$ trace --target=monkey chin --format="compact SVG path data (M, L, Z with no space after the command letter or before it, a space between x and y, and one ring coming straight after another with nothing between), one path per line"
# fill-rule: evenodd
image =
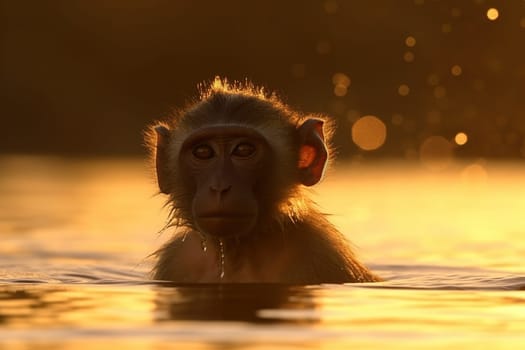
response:
M204 216L198 217L196 221L198 230L205 234L219 239L224 238L239 237L247 234L254 229L256 221L255 216L249 215L231 215L227 216Z

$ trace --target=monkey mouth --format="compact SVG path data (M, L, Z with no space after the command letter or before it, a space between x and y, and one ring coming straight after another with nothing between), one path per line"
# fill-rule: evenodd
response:
M199 219L226 219L224 220L233 219L247 219L253 217L253 213L246 213L226 212L211 212L207 213L203 213L198 215Z
M249 213L225 212L211 212L209 213L205 213L198 215L197 220L198 228L204 233L219 237L236 236L242 235L251 230L255 221L254 218L254 214Z

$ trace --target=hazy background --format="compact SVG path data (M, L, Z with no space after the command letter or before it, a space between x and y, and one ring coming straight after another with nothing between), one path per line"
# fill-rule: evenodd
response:
M55 1L13 1L2 1L0 118L3 134L0 138L0 153L21 153L83 155L140 155L144 153L141 134L146 124L167 114L172 107L179 106L197 94L196 83L212 80L215 75L240 80L247 78L278 92L289 104L303 111L326 113L336 118L339 128L336 138L340 156L357 160L380 157L418 159L426 154L451 157L523 159L525 155L525 0L498 1L379 0L367 1L317 0L307 1L163 1L159 0ZM369 118L358 129L355 122L368 114L378 118Z

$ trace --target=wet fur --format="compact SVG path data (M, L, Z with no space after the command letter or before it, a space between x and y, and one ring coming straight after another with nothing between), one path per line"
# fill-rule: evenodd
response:
M357 260L344 237L318 210L305 191L304 187L296 181L299 143L296 130L308 116L293 111L273 95L269 95L249 84L230 84L223 80L216 80L206 88L201 88L201 98L185 109L175 112L167 121L153 125L147 134L146 141L151 152L152 159L155 159L155 138L154 127L164 124L170 131L171 174L170 193L167 203L172 207L168 226L176 226L178 232L171 240L155 253L158 259L153 274L154 279L174 281L178 283L255 282L304 284L378 281L379 279ZM261 200L261 215L256 231L245 236L224 239L225 277L220 279L220 253L218 241L214 238L202 236L193 225L190 212L192 195L178 173L177 159L181 145L188 132L200 127L216 124L246 125L255 128L267 138L273 151L274 164L267 169L267 181L256 191ZM324 121L324 136L329 147L333 126L326 117L315 115ZM202 251L202 240L206 240L207 252Z
M224 241L225 267L225 277L221 279L220 274L218 241L208 239L206 252L202 251L201 243L202 237L196 231L188 231L179 233L156 253L159 259L154 271L154 279L174 281L180 283L217 283L221 282L250 283L273 283L306 284L356 282L371 282L381 280L359 262L349 247L345 237L317 211L314 210L297 222L289 221L277 224L273 231L239 239L232 239ZM188 255L192 256L189 260Z

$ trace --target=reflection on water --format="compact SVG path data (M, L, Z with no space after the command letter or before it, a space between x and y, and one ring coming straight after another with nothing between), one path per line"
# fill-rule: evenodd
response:
M277 309L284 310L308 312L316 309L316 303L309 288L300 287L270 285L245 284L247 285L212 285L179 287L167 285L157 290L156 301L157 321L199 320L240 321L257 323L262 322L266 323L284 321L280 318L264 316L264 311ZM301 323L311 323L312 319L305 317L303 318L284 320L288 322L293 321Z
M517 166L474 164L458 165L447 172L434 173L411 166L389 165L339 167L318 190L317 200L338 226L348 233L364 261L388 281L374 284L305 286L240 285L187 285L153 284L147 279L151 263L147 256L168 237L155 234L162 228L166 215L162 198L154 196L155 186L141 160L116 159L75 161L57 158L0 158L0 347L42 349L105 348L155 349L172 348L174 343L185 348L227 348L231 347L272 348L442 348L466 347L515 349L525 346L525 225L521 219L525 208L525 169Z
M0 288L0 338L3 343L18 345L25 343L34 345L59 344L66 349L110 342L154 344L156 348L182 342L192 346L213 345L257 346L270 343L283 347L305 345L312 347L360 346L382 348L387 345L391 348L422 347L441 348L456 343L475 345L482 339L487 347L510 348L524 343L525 321L525 297L522 292L499 291L485 292L432 290L428 291L346 286L194 286L178 287L172 286L51 285L5 285Z

